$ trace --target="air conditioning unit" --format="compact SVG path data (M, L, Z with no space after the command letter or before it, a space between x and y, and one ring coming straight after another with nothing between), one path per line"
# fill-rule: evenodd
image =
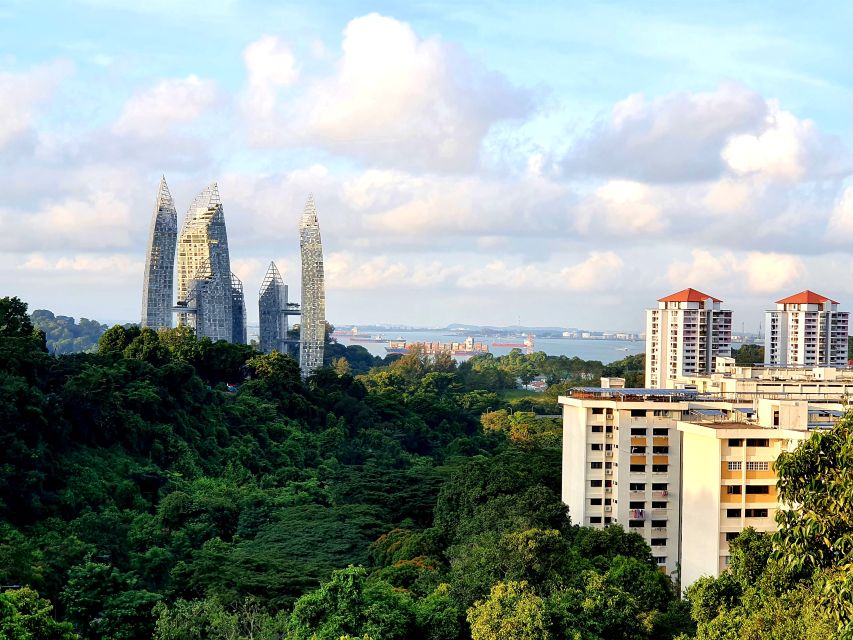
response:
M613 452L611 449L610 451L606 451L605 454L606 457L613 457Z
M612 475L612 469L606 469L605 471L605 475Z
M604 509L605 512L610 512L612 511L612 507L610 506L605 506Z

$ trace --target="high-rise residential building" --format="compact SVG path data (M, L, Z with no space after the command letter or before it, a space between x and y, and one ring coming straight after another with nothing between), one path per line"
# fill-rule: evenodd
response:
M150 229L144 276L141 327L148 327L154 329L168 328L172 326L174 264L177 236L177 213L164 176L160 182Z
M776 301L776 309L766 311L765 364L787 366L846 366L848 342L848 312L839 311L837 302L819 294L807 290Z
M617 523L645 538L658 565L670 573L679 568L682 588L704 575L718 576L729 560L728 542L749 525L761 531L775 531L774 515L780 507L775 489L776 476L772 465L781 451L791 450L815 430L831 427L846 414L844 390L821 398L807 385L795 392L746 391L729 394L706 393L693 389L635 389L610 386L578 388L559 398L563 413L562 478L561 496L575 525L599 527ZM815 389L823 383L814 380Z
M188 211L178 242L178 267L177 292L178 324L192 326L198 338L207 337L213 340L231 341L241 336L234 336L234 295L224 215L217 185L213 183L195 198Z
M300 325L300 368L303 376L307 376L323 365L325 330L325 299L323 257L319 223L313 196L309 196L304 209L300 225L301 275L301 295L302 315Z
M716 357L731 357L731 311L722 309L720 300L691 288L689 288L658 300L658 307L646 311L646 355L645 374L646 386L650 388L667 388L671 380L678 376L714 371Z
M759 409L758 413L776 421L778 426L740 421L679 422L678 427L682 440L682 539L680 564L682 585L687 586L703 576L719 576L727 567L730 561L729 542L747 527L768 533L777 531L775 515L781 507L776 492L777 475L773 464L781 452L790 451L809 436L809 421L814 411L806 401L777 401L773 413ZM823 408L824 413L839 414L841 404ZM780 413L790 428L778 427ZM786 415L790 410L803 415L795 417Z
M275 350L281 353L288 353L290 342L288 338L288 316L300 314L299 305L288 301L288 288L274 262L271 262L267 271L260 290L259 299L259 347L262 352L269 353Z

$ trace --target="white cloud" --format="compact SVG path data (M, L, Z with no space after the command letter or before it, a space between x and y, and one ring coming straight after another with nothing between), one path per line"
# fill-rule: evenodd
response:
M827 230L827 238L833 241L849 244L849 240L853 231L853 187L847 187L840 195L833 208L830 217Z
M639 182L623 180L612 180L599 187L581 203L576 216L575 223L577 229L585 233L602 229L614 235L655 234L667 227L669 221L665 220L662 202L666 198L666 193Z
M295 57L290 47L277 37L267 35L249 44L244 51L243 58L248 77L248 83L243 97L244 107L252 117L268 117L273 113L280 88L292 85L299 75Z
M20 137L34 133L34 127L38 111L44 102L52 96L60 82L71 73L73 67L68 63L61 60L34 67L23 73L0 72L0 149Z
M758 252L754 251L738 254L728 251L712 251L701 249L696 249L691 252L691 260L687 262L675 262L670 264L667 270L668 281L676 288L694 287L704 290L716 289L739 290L751 293L771 293L781 291L794 285L804 275L805 267L803 260L799 256L769 252ZM711 291L705 291L711 295L722 296Z
M193 121L205 112L215 102L217 95L215 84L211 81L202 79L195 75L190 75L185 78L164 79L155 86L136 94L126 103L122 112L113 125L113 132L120 134L127 134L145 138L158 137L179 125L185 125Z
M293 103L282 105L276 117L270 117L273 110L269 101L262 101L249 123L255 142L287 144L295 140L384 165L454 169L476 166L482 140L494 124L502 120L523 116L530 111L531 96L511 85L501 74L489 71L460 49L437 38L420 38L407 23L374 13L353 20L344 28L341 58L333 74L311 82Z
M560 269L549 269L534 265L526 265L512 266L501 260L492 261L483 267L466 273L458 282L458 286L465 288L493 288L519 290L590 291L599 289L605 285L611 287L617 285L621 279L623 262L614 252L591 252L586 260L578 264Z
M377 256L365 257L346 252L335 252L328 255L324 263L326 271L326 282L330 289L336 289L423 288L441 286L461 274L463 270L462 266L450 265L437 261L408 264L392 260L386 256Z

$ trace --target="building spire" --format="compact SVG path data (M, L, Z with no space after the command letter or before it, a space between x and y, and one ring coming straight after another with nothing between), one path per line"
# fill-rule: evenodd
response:
M174 209L174 203L164 175L161 175L161 178L158 190L158 194L156 204L156 209Z

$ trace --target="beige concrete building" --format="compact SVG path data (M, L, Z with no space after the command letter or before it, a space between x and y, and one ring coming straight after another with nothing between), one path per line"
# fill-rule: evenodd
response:
M728 541L748 525L762 531L775 531L776 495L773 462L782 450L791 450L813 430L830 427L846 413L846 404L837 401L808 399L808 386L798 387L805 397L791 400L787 394L760 393L720 394L692 389L624 389L619 379L604 380L601 387L577 388L559 399L563 412L562 500L568 505L570 517L577 525L598 527L616 523L645 537L659 566L670 574L680 568L681 585L685 587L703 575L718 575L728 563Z
M731 356L731 311L721 309L721 300L689 288L658 300L657 308L646 310L646 357L645 374L646 386L652 388L670 388L670 380L678 376L700 373L709 373L715 370L715 358Z
M839 311L837 302L819 294L807 290L777 301L775 310L767 310L766 315L765 364L780 366L847 366L848 313Z

